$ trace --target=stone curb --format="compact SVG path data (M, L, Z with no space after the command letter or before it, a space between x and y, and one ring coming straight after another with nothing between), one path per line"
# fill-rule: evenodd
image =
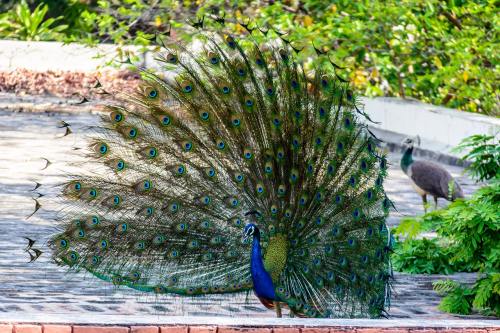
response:
M451 328L449 327L435 327L429 328L424 326L420 327L389 327L385 328L345 326L317 327L288 326L278 327L240 327L236 326L190 325L154 326L100 326L62 325L4 324L0 324L0 333L237 333L241 332L254 333L345 333L349 332L360 333L465 333L500 333L500 328L496 327Z

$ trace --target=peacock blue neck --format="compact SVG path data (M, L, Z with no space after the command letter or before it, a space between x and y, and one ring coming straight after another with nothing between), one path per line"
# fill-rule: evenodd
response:
M262 257L260 242L260 233L258 229L259 228L255 228L252 244L251 263L251 273L253 284L254 292L258 297L273 301L276 300L275 289L270 275L265 269Z
M413 152L413 146L409 146L406 150L403 155L400 164L402 169L406 174L409 167L413 162L412 154Z

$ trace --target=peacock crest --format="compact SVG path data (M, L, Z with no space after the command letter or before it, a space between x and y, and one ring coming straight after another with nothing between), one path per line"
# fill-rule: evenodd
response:
M83 269L106 281L147 292L192 295L241 292L253 289L265 305L285 305L296 315L312 317L375 317L383 315L388 300L390 269L388 254L389 237L385 222L390 204L382 185L386 172L386 159L378 153L375 140L364 125L357 99L344 81L330 69L318 64L310 68L302 63L289 43L256 30L241 38L218 32L199 32L197 48L175 42L167 43L157 55L157 69L142 69L143 84L134 94L119 96L117 104L107 106L100 126L93 128L89 136L88 157L81 173L72 177L64 185L60 218L62 230L50 240L55 260L76 270ZM256 33L264 43L254 40Z

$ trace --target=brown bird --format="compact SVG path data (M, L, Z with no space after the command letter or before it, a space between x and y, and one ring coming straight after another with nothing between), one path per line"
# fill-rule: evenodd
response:
M413 186L416 191L422 198L425 212L427 212L427 195L432 195L435 203L435 208L437 208L438 198L443 198L449 201L454 201L455 199L464 197L462 190L460 186L447 170L440 165L429 161L419 160L415 161L412 156L414 147L415 139L407 138L402 142L406 149L401 160L400 165L403 171L410 179ZM418 144L421 139L417 136Z

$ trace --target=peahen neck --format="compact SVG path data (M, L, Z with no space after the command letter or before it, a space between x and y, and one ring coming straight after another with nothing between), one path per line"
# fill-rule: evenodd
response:
M406 174L407 172L409 167L413 162L412 154L413 152L413 146L409 146L404 153L401 160L400 165L402 169Z
M260 232L256 227L253 237L252 245L251 262L251 274L255 293L259 298L263 298L269 300L275 300L276 298L274 287L271 276L266 270L263 262L261 249L260 242Z

